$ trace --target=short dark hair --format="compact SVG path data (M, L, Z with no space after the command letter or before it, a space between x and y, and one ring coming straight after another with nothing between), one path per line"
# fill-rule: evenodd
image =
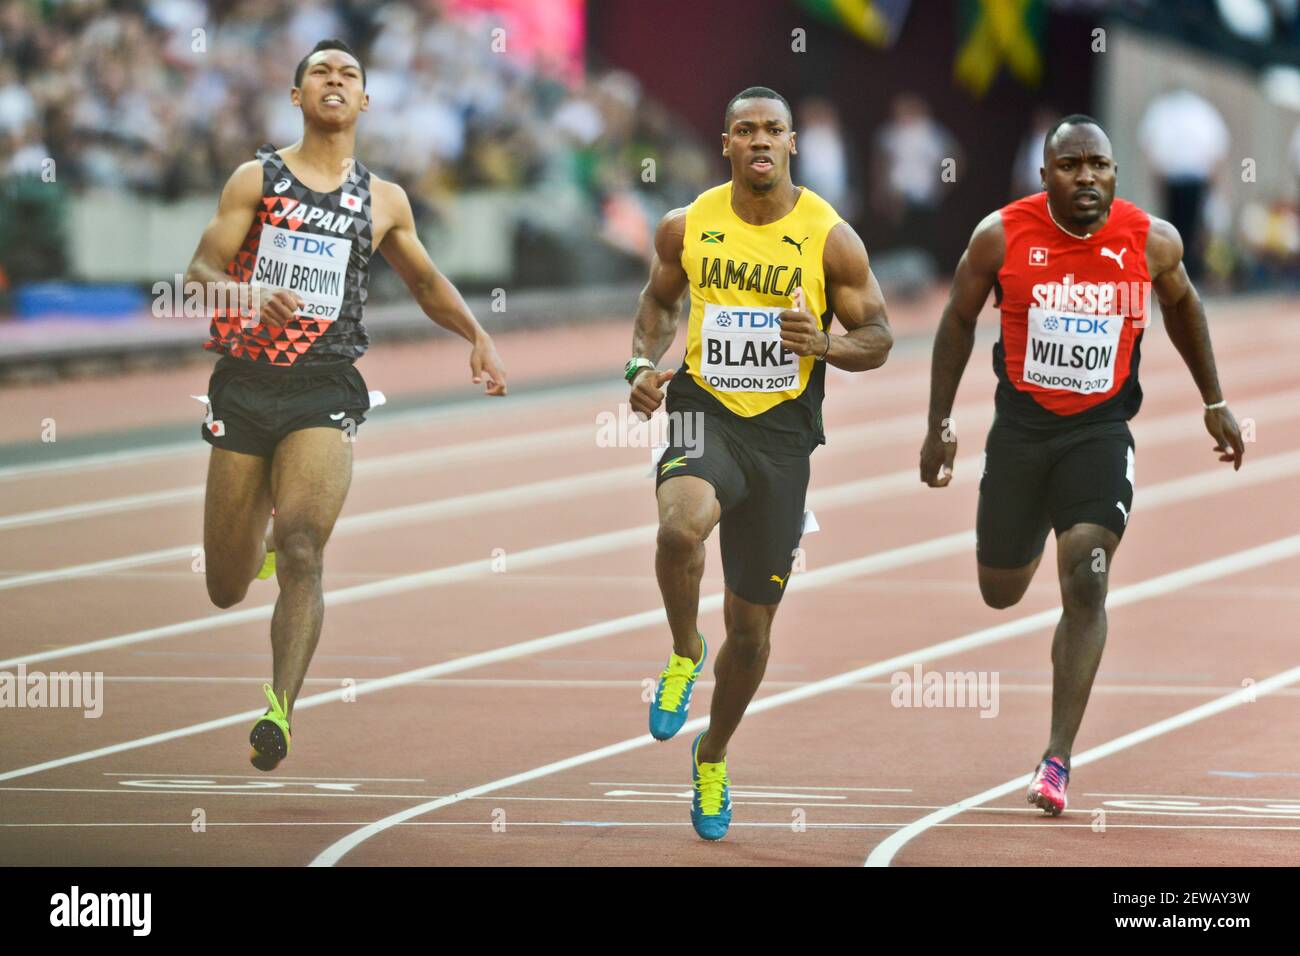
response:
M1095 125L1105 134L1105 130L1096 119L1086 114L1078 113L1073 113L1058 119L1047 131L1044 141L1044 157L1055 135L1061 127L1069 125Z
M319 41L307 55L303 57L297 66L294 76L294 86L300 88L310 58L318 52L329 50L338 50L346 53L356 59L360 69L364 88L366 83L366 72L359 57L346 41L336 38L330 38Z
M789 119L790 125L793 126L793 116L791 107L786 98L771 88L760 86L752 86L746 88L731 98L724 113L724 132L729 130L732 113L735 103L740 100L753 98L766 99L774 99L780 101L785 108Z

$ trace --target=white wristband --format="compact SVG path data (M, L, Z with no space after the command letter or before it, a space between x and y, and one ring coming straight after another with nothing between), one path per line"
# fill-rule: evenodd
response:
M1222 400L1216 403L1204 405L1205 410L1213 410L1226 407L1227 405L1226 400Z

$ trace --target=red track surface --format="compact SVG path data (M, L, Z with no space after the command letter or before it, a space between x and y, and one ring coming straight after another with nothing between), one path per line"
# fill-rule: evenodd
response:
M340 857L343 864L861 864L883 839L932 812L1031 771L1048 733L1051 625L923 660L925 671L997 672L1001 690L995 719L974 708L893 708L889 676L930 646L1056 607L1051 555L1021 606L1000 613L982 606L974 581L973 545L958 538L910 560L896 550L973 529L977 457L991 416L992 376L981 344L958 401L959 472L948 491L927 490L914 479L928 376L928 347L902 348L882 371L829 380L828 446L815 453L811 501L823 531L805 539L807 571L792 577L760 701L804 687L810 694L749 715L730 747L736 824L722 844L702 844L688 827L689 731L668 744L649 743L642 692L669 648L663 622L619 619L661 607L652 571L654 502L645 449L596 447L596 415L624 399L617 384L538 399L519 397L386 425L382 408L360 432L354 486L326 560L326 591L387 584L393 592L332 603L296 720L293 753L275 774L260 775L246 763L246 733L270 667L267 618L237 616L273 603L275 583L255 583L244 605L225 613L211 608L187 548L201 539L201 498L183 495L130 510L5 522L27 512L202 484L207 449L78 470L0 476L0 588L11 577L173 547L171 559L2 590L4 671L29 654L28 671L103 671L106 704L99 720L68 710L0 710L0 861L19 863L301 864ZM1300 440L1300 384L1292 361L1300 336L1272 302L1212 309L1221 373L1238 418L1254 417L1257 436L1238 475L1211 456L1192 385L1162 329L1148 335L1142 371L1148 401L1136 422L1137 490L1132 521L1112 574L1111 592L1285 538L1281 552L1110 610L1110 639L1076 754L1296 667L1300 519L1292 488ZM1300 847L1300 759L1293 744L1300 702L1300 671L1274 692L1075 768L1068 814L1054 821L1025 806L1018 790L916 833L891 860L896 864L1292 864ZM206 386L202 368L168 376L134 376L118 384L119 399L181 408ZM6 391L7 421L39 421L58 389ZM524 352L506 335L501 349L513 366L545 367L562 344L531 333ZM588 364L621 352L626 328L589 332ZM364 514L470 495L442 511L355 523ZM366 825L454 794L440 805L328 851ZM386 380L384 359L366 358L370 386L394 393L423 386ZM835 688L815 683L902 655L901 659ZM721 591L720 563L711 544L703 593ZM365 682L443 664L444 668L376 688ZM116 637L111 646L42 659L57 650ZM721 638L720 609L701 615L705 635ZM394 468L391 456L434 449L425 461ZM694 716L706 715L712 685L702 678ZM881 560L840 574L842 562L885 553ZM453 565L459 570L419 582L403 577ZM552 635L568 635L538 649L514 646ZM81 759L156 734L164 739ZM217 729L171 733L229 716ZM356 700L341 700L343 682L356 681ZM581 756L548 774L528 772ZM462 659L512 647L497 659ZM621 539L591 538L642 526Z

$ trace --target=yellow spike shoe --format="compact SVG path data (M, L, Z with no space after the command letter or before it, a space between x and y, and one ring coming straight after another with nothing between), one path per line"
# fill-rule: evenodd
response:
M249 740L251 746L250 761L255 768L265 772L274 770L289 753L291 742L290 729L287 718L287 691L282 702L276 698L271 684L263 684L263 691L270 703L270 708L254 725L250 733Z

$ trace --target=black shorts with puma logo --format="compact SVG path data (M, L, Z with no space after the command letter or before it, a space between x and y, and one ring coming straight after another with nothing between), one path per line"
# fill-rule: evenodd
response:
M1093 423L1045 434L1030 431L998 415L986 439L977 516L977 560L986 567L1006 569L1023 568L1042 553L1049 530L1059 535L1079 523L1103 526L1122 539L1133 504L1135 462L1133 437L1126 421Z
M678 476L693 476L711 483L720 506L719 536L725 586L740 598L754 604L770 605L780 603L796 559L805 521L805 500L810 477L810 437L799 442L764 439L760 431L727 417L700 411L670 409L669 428L669 445L656 465L657 487ZM692 416L690 427L682 416Z
M293 431L318 427L334 428L353 436L370 408L368 388L359 371L349 361L328 367L314 366L300 370L258 366L248 361L224 356L216 363L208 387L208 408L201 429L204 440L215 447L270 459L280 440Z

